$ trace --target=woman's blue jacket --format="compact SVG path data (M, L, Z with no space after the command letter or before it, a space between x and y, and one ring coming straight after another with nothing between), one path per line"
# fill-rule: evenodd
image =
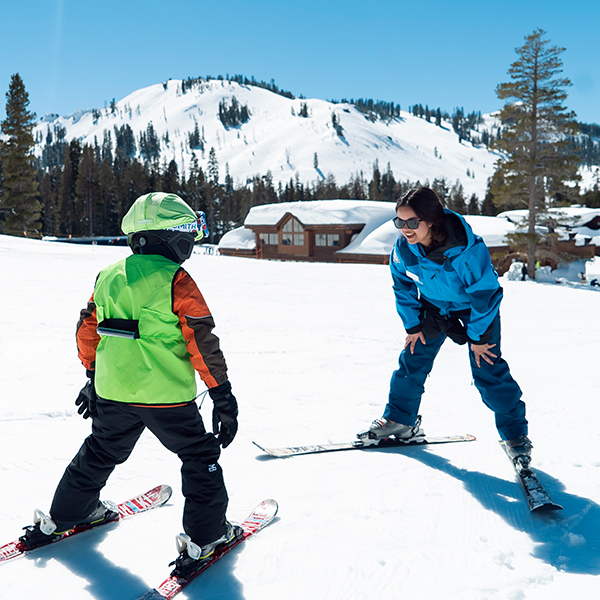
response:
M454 316L454 313L470 311L466 326L467 336L472 343L484 343L482 337L497 315L503 293L486 245L481 237L476 235L463 217L444 208L449 239L444 247L433 251L429 256L425 254L420 244L410 245L403 236L399 236L392 250L390 263L397 310L408 334L421 332L421 298L438 307L442 316Z

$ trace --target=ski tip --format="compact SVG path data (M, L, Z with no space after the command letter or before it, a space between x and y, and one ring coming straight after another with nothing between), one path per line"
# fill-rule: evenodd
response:
M276 500L272 499L265 499L261 504L270 509L273 513L274 514L276 514L278 510L278 504Z
M269 521L275 517L278 511L279 506L276 500L272 499L265 499L258 505L257 510L267 516Z
M279 458L283 457L272 449L266 448L257 443L256 441L251 442L263 452L269 456Z
M541 513L552 512L563 510L562 506L553 502L552 503L548 503L537 506L531 509L531 512L537 513Z
M155 495L156 499L156 505L161 506L167 502L170 498L172 494L172 488L168 485L164 484L156 487L148 492L150 494Z

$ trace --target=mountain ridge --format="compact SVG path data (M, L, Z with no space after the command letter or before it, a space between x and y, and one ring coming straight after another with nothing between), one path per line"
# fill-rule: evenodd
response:
M298 180L303 183L333 177L337 183L345 183L354 178L371 179L375 163L383 171L390 169L396 179L423 182L443 177L452 185L459 179L467 196L474 193L483 199L488 178L492 175L497 154L484 147L460 140L448 121L443 121L441 127L402 110L399 117L385 119L361 111L352 104L334 102L318 99L292 98L258 86L241 84L235 81L210 79L191 84L183 80L170 80L139 89L102 109L83 109L66 116L46 115L36 124L36 155L40 157L46 140L63 127L66 142L76 137L83 144L103 146L108 136L114 149L115 129L129 126L136 140L136 156L140 156L140 140L151 126L160 147L159 162L167 164L173 159L181 172L189 172L194 154L204 172L209 171L210 151L214 147L214 160L222 178L227 170L237 185L244 185L256 175L265 176L269 173L275 184ZM249 112L249 121L227 127L219 118L220 105L231 104L233 98ZM496 124L494 116L486 115L482 127L491 130ZM190 135L200 135L197 149L190 148Z

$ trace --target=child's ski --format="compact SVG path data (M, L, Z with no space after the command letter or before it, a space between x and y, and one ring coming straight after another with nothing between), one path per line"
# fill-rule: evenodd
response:
M192 573L192 575L185 579L172 575L167 578L160 586L142 595L138 600L158 600L171 599L192 581L212 565L241 543L273 521L278 509L278 505L275 500L269 499L260 503L252 512L241 525L245 533L241 537L227 545L220 548L211 556L200 564L197 570Z
M7 561L29 553L38 549L53 545L57 542L83 532L109 523L113 523L132 516L163 505L168 501L172 493L171 487L167 485L160 485L155 488L128 500L117 505L116 509L119 513L119 517L113 521L107 521L95 526L90 525L82 526L77 526L61 535L49 544L41 546L29 550L23 543L20 538L12 542L0 547L0 564Z

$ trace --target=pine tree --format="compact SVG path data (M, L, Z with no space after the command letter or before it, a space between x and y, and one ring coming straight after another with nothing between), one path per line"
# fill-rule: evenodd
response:
M136 152L136 145L134 132L127 123L120 128L114 127L116 147L115 150L115 160L118 164L119 169L123 169L123 163L128 160L132 160L135 156Z
M140 133L139 144L140 153L146 162L156 165L160 158L160 141L153 126L152 122L150 122L147 127L145 132Z
M495 216L500 212L497 207L495 201L494 193L492 191L493 186L490 177L486 191L484 199L481 205L481 215L486 216Z
M301 104L301 108L299 113L298 113L300 117L307 118L309 117L309 113L307 104L308 103L304 102L302 103Z
M58 199L59 207L59 233L69 235L83 235L81 227L82 219L82 208L78 202L76 191L76 185L79 171L79 167L81 156L81 146L78 140L73 139L69 145L68 150L65 156L65 161L59 186L59 195Z
M217 234L216 227L219 217L219 179L218 162L215 149L212 146L209 153L208 172L209 177L206 187L207 191L206 195L207 199L207 217L209 232L209 239L210 243L214 243Z
M382 198L386 201L396 201L396 183L391 167L390 163L388 161L386 172L382 175L381 186L382 192L384 197Z
M452 188L450 193L450 197L447 205L449 209L459 214L463 215L467 213L467 208L463 185L457 180Z
M2 210L5 220L3 228L4 233L22 236L38 236L41 230L41 205L38 199L39 193L33 150L35 143L32 132L35 122L35 114L28 111L29 97L19 73L11 76L11 82L7 93L6 118L1 124L1 131L7 137L0 142L0 155L2 162Z
M118 203L119 214L118 221L120 223L123 217L138 197L154 190L149 182L149 177L143 165L137 159L130 162L126 162L123 171L117 179L117 183L116 187L120 196Z
M472 215L479 215L480 213L479 200L477 194L473 193L470 198L468 203L467 210L467 214Z
M445 177L435 178L432 183L431 187L437 194L441 201L444 206L447 206L450 199L450 195L451 189L449 183Z
M108 159L106 157L102 162L100 169L99 178L101 194L101 203L104 226L104 230L98 230L102 235L117 235L121 233L120 226L117 195L116 182L115 174Z
M190 174L186 185L189 205L196 211L207 211L205 177L204 173L200 167L196 156L192 153L192 160L190 170Z
M369 185L369 200L378 201L383 199L383 194L381 188L382 185L381 180L381 173L380 173L378 161L376 160L373 166L373 176L371 181Z
M94 150L91 146L85 145L82 151L75 188L77 199L77 203L81 208L81 224L79 228L79 232L88 236L93 236L105 232L104 225L104 213L101 201L101 194L99 178L99 170Z
M366 196L365 192L366 184L362 176L362 172L358 175L357 175L351 179L349 183L350 193L350 199L354 199L365 200Z
M567 112L563 104L567 97L566 88L571 85L570 79L557 77L562 71L562 62L559 57L565 49L548 45L548 40L543 39L545 31L538 29L525 38L525 44L515 50L520 57L511 66L509 70L512 82L499 84L495 92L501 100L510 99L501 110L500 117L503 127L502 132L492 146L504 154L496 163L496 176L492 181L491 191L495 197L494 202L500 205L508 200L529 209L528 228L527 233L512 234L508 242L513 246L526 249L528 274L534 278L536 259L536 248L544 244L544 239L536 230L538 215L543 212L551 200L556 198L575 200L579 194L578 185L569 187L567 183L578 182L578 159L568 137L577 131L574 112Z
M173 193L181 196L180 183L177 164L175 160L171 160L167 168L164 172L162 178L162 189L168 193Z
M42 201L42 233L46 235L58 233L58 220L59 216L58 209L58 197L61 174L61 168L58 166L49 169L46 173L44 173L40 182L40 194Z

